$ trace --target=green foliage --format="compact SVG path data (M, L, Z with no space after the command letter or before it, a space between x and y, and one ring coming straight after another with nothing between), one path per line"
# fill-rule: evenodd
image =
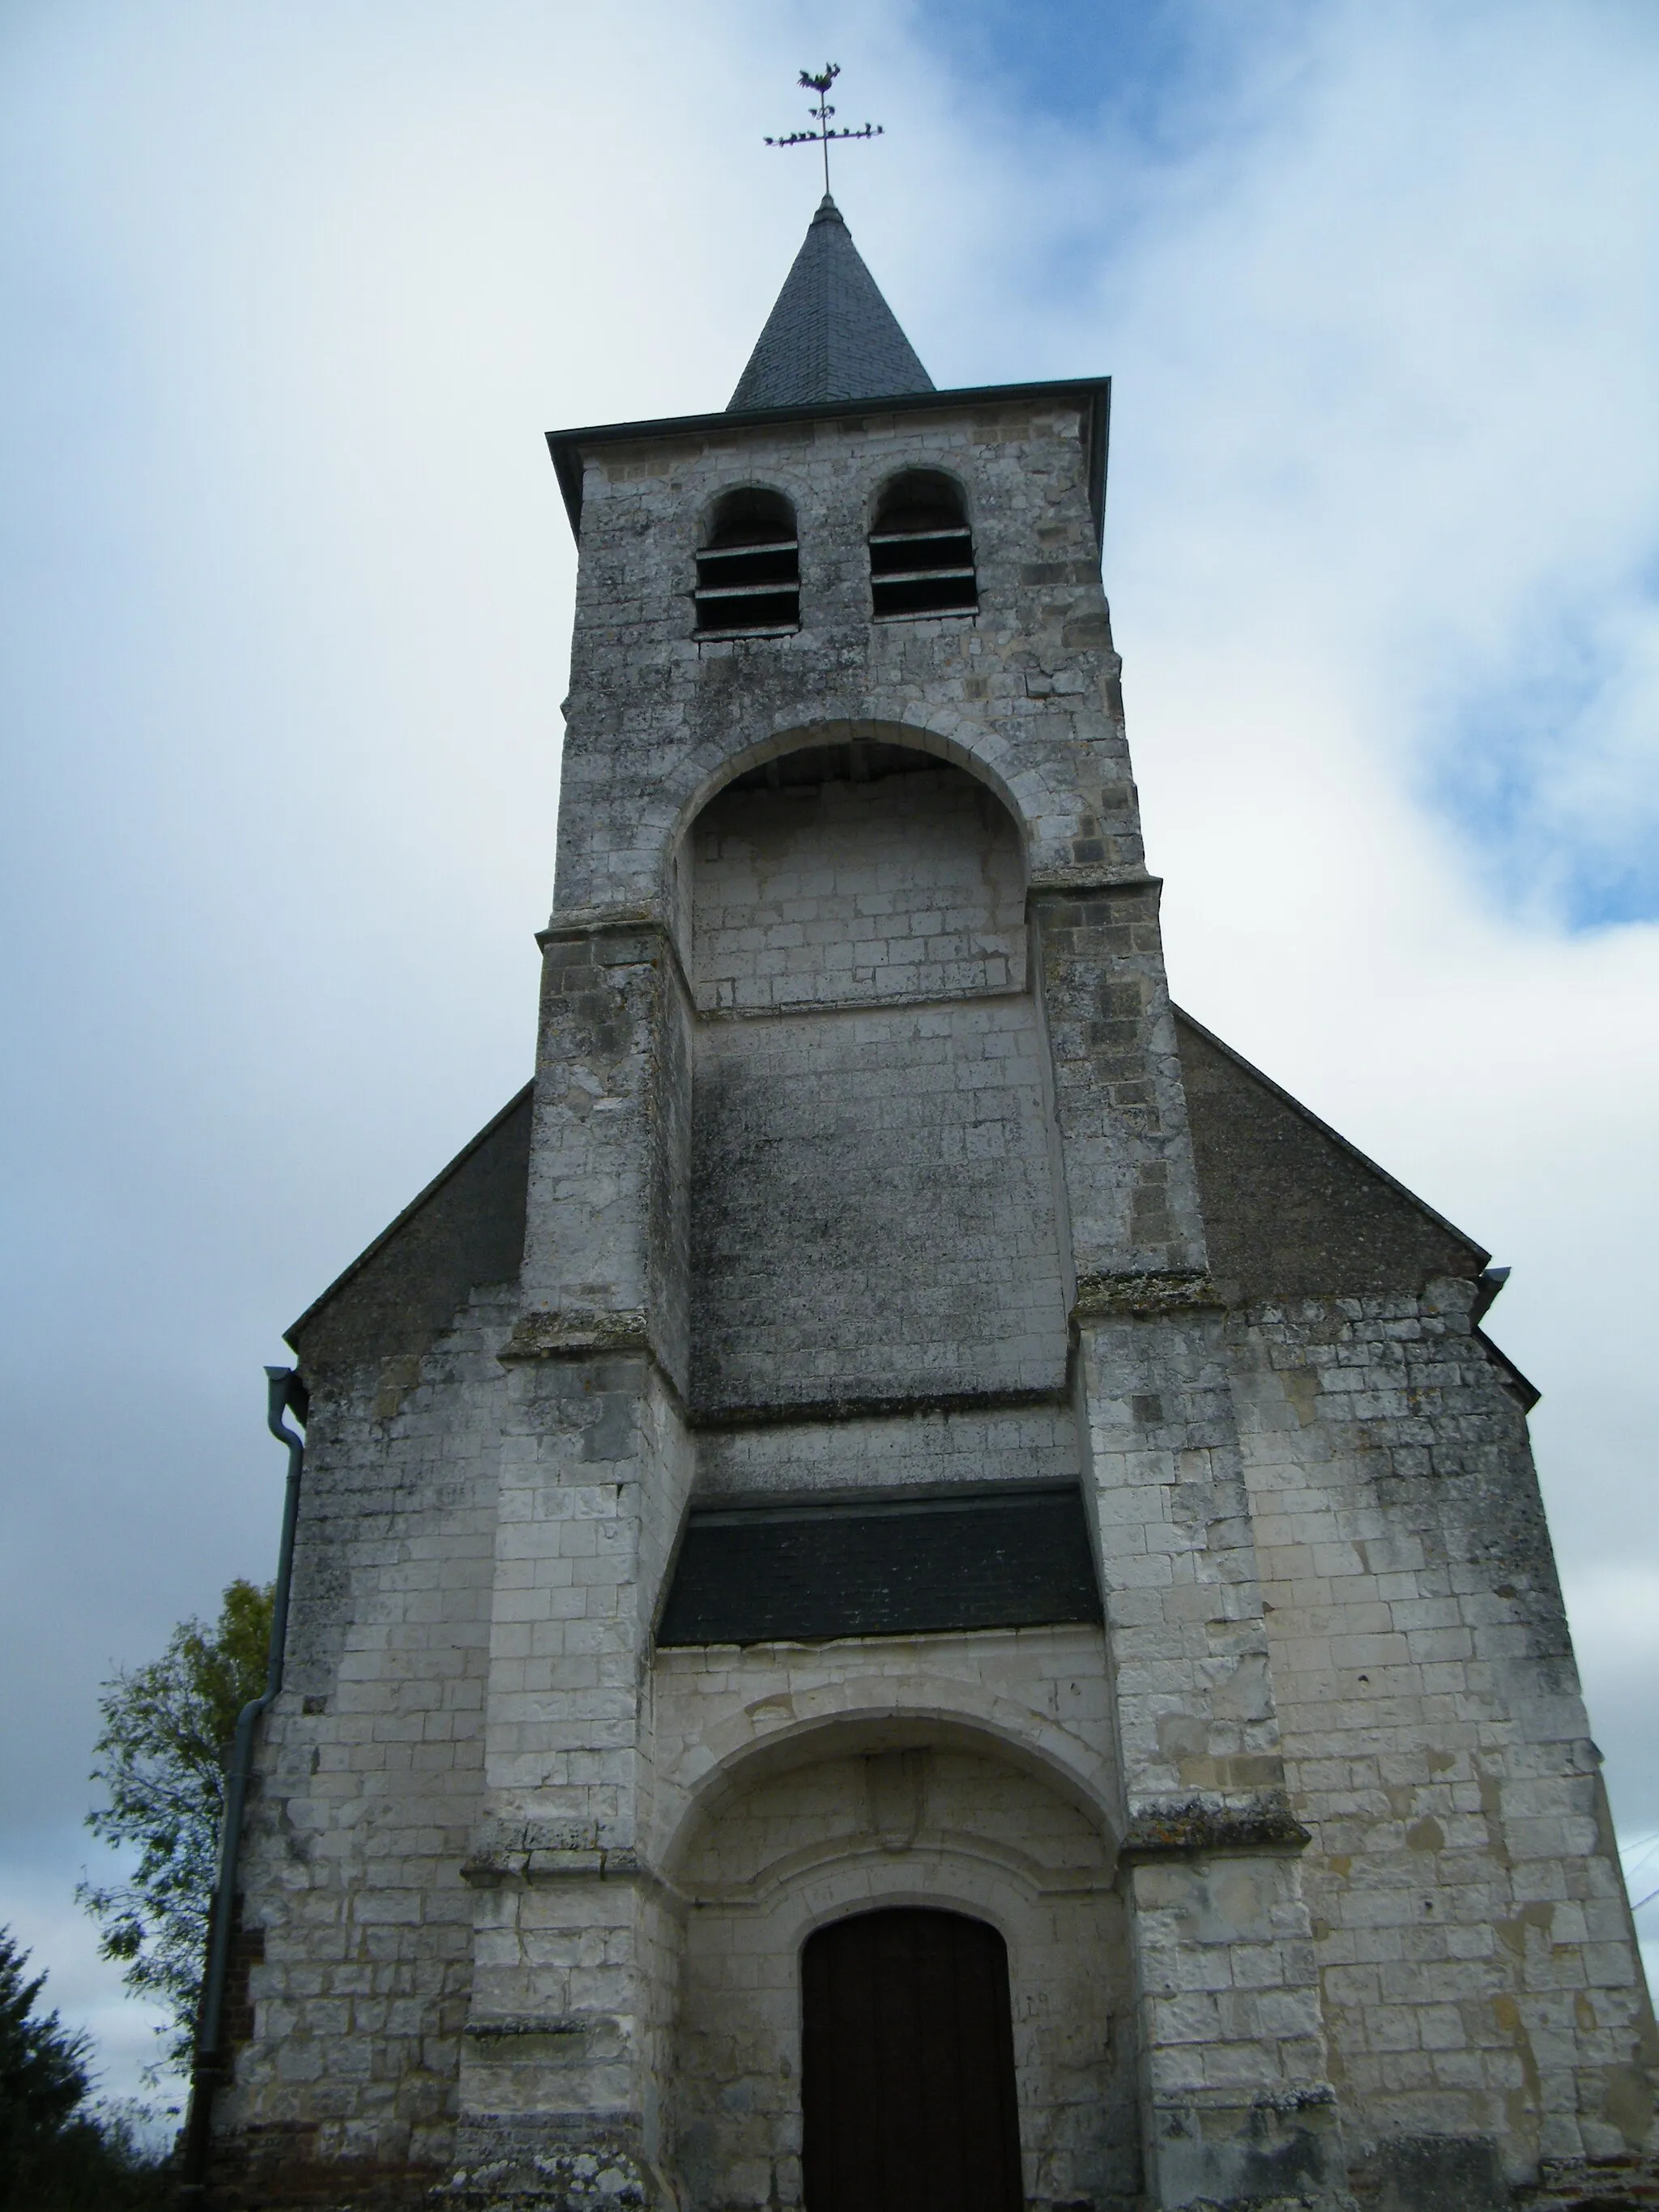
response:
M82 1882L76 1896L100 1925L102 1955L124 1966L125 1986L170 2011L165 2063L182 2069L189 2063L216 1875L225 1784L224 1758L240 1711L264 1687L274 1589L238 1579L226 1589L218 1622L210 1628L193 1618L177 1627L159 1661L121 1672L104 1686L94 1779L105 1784L110 1802L88 1815L87 1824L105 1843L138 1850L137 1866L127 1881L105 1888Z
M16 2142L55 2133L87 2095L90 2086L85 2037L64 2030L56 2014L36 2016L33 2006L46 1977L23 1978L27 1959L6 1930L0 1930L0 2145L9 2150Z
M164 2160L146 2155L128 2118L85 2109L92 2085L85 2038L64 2029L56 2013L39 2014L34 2008L46 1977L26 1978L27 1954L0 1928L0 2205L24 2212L89 2212L89 2208L160 2206L170 2201L171 2183Z

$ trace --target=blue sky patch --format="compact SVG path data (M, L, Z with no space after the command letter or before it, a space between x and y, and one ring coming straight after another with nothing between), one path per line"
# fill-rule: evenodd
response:
M1659 918L1659 736L1640 674L1659 631L1659 578L1652 572L1626 595L1578 606L1539 622L1521 662L1507 675L1453 702L1431 740L1435 757L1428 794L1469 842L1507 907L1547 913L1575 933Z

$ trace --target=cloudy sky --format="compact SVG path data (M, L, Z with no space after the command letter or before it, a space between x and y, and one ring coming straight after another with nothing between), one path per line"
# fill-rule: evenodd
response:
M5 1206L0 1903L124 2089L149 2045L74 1905L98 1681L273 1559L283 1462L263 1433L261 1364L284 1358L280 1330L526 1077L532 1060L538 926L549 905L572 555L542 432L724 405L817 199L812 156L761 142L805 120L796 70L841 61L842 119L886 126L840 161L836 191L875 275L940 386L1109 371L1115 381L1106 565L1176 996L1515 1268L1490 1327L1546 1394L1533 1424L1597 1735L1626 1838L1659 1837L1659 1547L1650 1479L1659 1403L1644 1268L1659 1240L1651 1111L1659 1047L1659 16L1647 0L697 0L593 9L563 0L5 0L0 9L0 561Z

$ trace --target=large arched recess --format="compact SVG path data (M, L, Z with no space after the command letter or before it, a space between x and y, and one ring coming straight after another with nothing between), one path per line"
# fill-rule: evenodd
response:
M872 1663L875 1655L864 1646L823 1650L809 1680L801 1679L798 1653L758 1648L729 1658L736 1700L710 1700L706 1668L665 1653L657 1658L658 1755L650 1824L652 1860L672 1880L684 1869L708 1826L732 1801L771 1774L829 1759L933 1747L969 1751L1006 1763L1073 1808L1096 1834L1109 1862L1118 1850L1115 1769L1104 1711L1104 1652L1098 1629L1074 1627L963 1640L959 1649L933 1642L913 1647L915 1670L897 1674ZM1080 1717L1071 1727L1020 1692L1029 1667L1032 1686L1072 1678ZM884 1658L907 1648L896 1643ZM951 1655L963 1663L947 1672Z
M665 846L665 865L672 872L692 823L722 788L749 771L791 753L822 746L874 743L908 748L962 770L994 793L1012 817L1028 856L1037 823L1053 811L1054 795L994 732L963 717L934 717L924 723L896 719L829 719L821 722L793 725L726 755L694 757L674 781L680 788L674 820Z
M1005 1942L1013 2002L1015 2065L1025 2203L1046 2209L1126 2195L1136 2184L1132 1998L1122 1911L1098 1803L1074 1765L1023 1738L1018 1727L919 1711L853 1715L793 1729L727 1762L701 1795L669 1874L685 1900L672 2123L673 2156L695 2203L726 2205L745 2198L744 2179L766 2177L746 2201L799 2206L801 1956L816 1931L868 1910L910 1907L958 1913L993 1926Z
M788 732L735 754L705 780L672 875L670 904L695 1014L689 1305L691 1400L702 1415L908 1407L1060 1395L1065 1387L1066 1285L1059 1227L1063 1216L1044 1107L1046 1047L1030 983L1023 824L987 769L937 735L901 725L830 723Z

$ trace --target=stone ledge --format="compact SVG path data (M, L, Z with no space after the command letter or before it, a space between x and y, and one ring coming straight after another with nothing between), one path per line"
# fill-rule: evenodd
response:
M577 1358L599 1355L654 1356L643 1309L603 1311L575 1310L531 1311L521 1316L497 1358L502 1364L541 1359Z
M1659 2204L1659 2159L1650 2154L1632 2153L1606 2159L1542 2160L1536 2185L1524 2185L1512 2192L1512 2203L1528 2212L1648 2212Z
M1310 1832L1296 1818L1282 1792L1268 1791L1246 1801L1219 1802L1198 1796L1185 1800L1156 1802L1142 1805L1133 1814L1119 1852L1120 1863L1133 1863L1169 1856L1251 1850L1299 1852L1312 1841Z
M1048 866L1029 884L1026 895L1028 907L1040 901L1121 896L1162 890L1164 878L1142 872L1118 876L1103 872L1097 866L1085 865Z
M672 1887L635 1850L538 1840L532 1835L520 1841L482 1841L469 1855L459 1868L462 1881L473 1887L486 1887L512 1882L533 1884L573 1879L622 1881L644 1881L661 1889Z
M535 933L536 943L544 950L553 943L574 941L602 934L623 934L668 933L659 915L644 909L584 908L553 916L545 928Z
M688 1411L688 1425L697 1431L725 1431L776 1425L820 1424L932 1414L1023 1409L1039 1406L1067 1407L1071 1401L1063 1378L1052 1386L897 1391L792 1401L742 1402L726 1405L705 1401L694 1402Z
M1203 1270L1121 1273L1080 1273L1071 1318L1073 1324L1105 1318L1149 1317L1184 1310L1224 1310L1229 1304L1224 1287Z

